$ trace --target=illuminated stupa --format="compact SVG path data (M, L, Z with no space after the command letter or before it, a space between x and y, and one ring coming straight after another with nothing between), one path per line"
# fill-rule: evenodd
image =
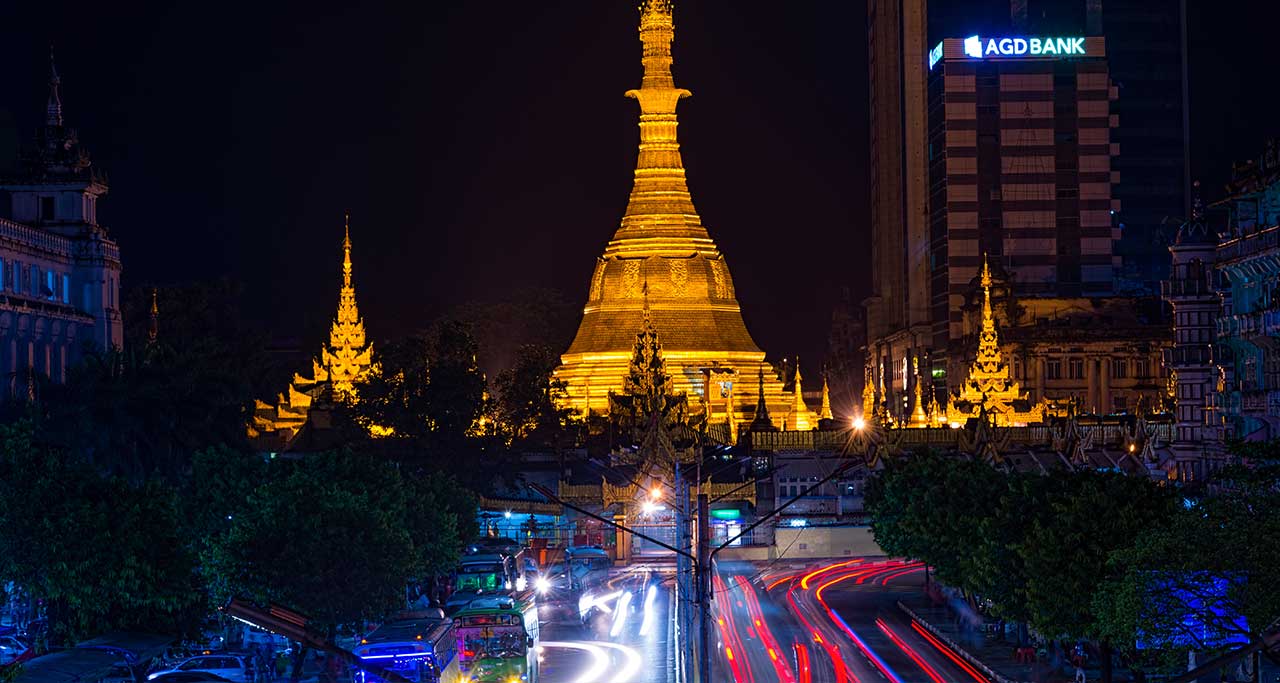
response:
M662 336L666 362L676 391L687 392L692 406L704 406L713 421L746 424L752 421L762 389L768 410L787 430L816 428L818 417L800 399L802 387L788 393L745 327L727 264L696 212L687 184L677 139L676 102L692 93L673 85L671 48L674 32L671 0L644 0L639 26L644 73L640 89L626 92L640 104L640 143L633 188L620 226L596 263L581 325L555 376L567 383L567 403L582 413L607 413L610 392L621 392L637 331L641 329L646 296L654 326ZM763 369L763 383L755 381Z

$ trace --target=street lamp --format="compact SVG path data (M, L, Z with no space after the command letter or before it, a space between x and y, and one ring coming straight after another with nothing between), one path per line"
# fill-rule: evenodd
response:
M853 419L852 425L854 429L859 431L863 430L865 426L864 418L860 416Z

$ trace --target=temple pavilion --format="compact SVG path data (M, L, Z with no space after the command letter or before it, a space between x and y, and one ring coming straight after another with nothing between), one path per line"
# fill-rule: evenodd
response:
M328 427L327 410L336 400L353 397L354 384L368 372L372 363L372 343L366 340L365 330L357 305L352 273L349 217L344 229L342 275L337 314L331 326L328 343L321 347L319 356L313 358L310 378L296 372L286 391L280 394L274 404L255 399L255 409L248 431L249 438L263 450L279 451L290 450L308 425Z

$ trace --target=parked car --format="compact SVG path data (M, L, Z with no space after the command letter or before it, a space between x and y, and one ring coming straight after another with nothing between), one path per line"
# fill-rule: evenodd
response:
M234 683L253 683L254 678L252 665L249 657L235 654L213 654L193 657L184 661L170 670L153 673L148 676L149 681L156 681L166 674L177 672L196 672L213 674Z
M227 679L212 673L201 671L171 671L154 675L154 676L148 679L154 683L230 683Z
M107 675L100 679L97 683L134 683L134 677L132 672L128 665L124 662L120 661L113 666Z
M27 646L15 636L10 635L8 636L0 636L0 665L6 665L18 660L23 654L27 652Z

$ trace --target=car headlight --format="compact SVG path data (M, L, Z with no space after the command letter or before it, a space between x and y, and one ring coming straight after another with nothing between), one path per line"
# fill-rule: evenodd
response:
M535 580L534 584L537 591L544 594L550 590L551 586L551 582L544 576L538 576Z

